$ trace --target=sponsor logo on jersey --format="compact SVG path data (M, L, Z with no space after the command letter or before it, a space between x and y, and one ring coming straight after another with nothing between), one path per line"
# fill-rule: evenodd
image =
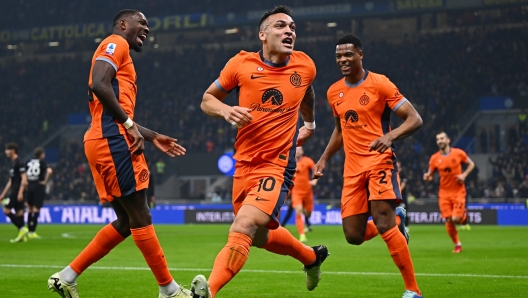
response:
M107 46L105 53L109 55L113 55L115 51L116 47L116 44L114 43L109 43Z

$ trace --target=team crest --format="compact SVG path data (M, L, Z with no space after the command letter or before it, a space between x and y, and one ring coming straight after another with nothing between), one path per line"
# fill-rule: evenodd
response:
M266 103L266 102L270 101L272 105L277 105L275 106L281 105L283 101L283 97L282 93L279 90L272 88L265 91L262 96L262 103Z
M348 122L350 119L351 121L352 122L358 122L359 118L357 112L353 111L354 110L350 110L345 113L345 122L349 123Z
M139 175L139 179L142 183L143 182L147 181L149 177L149 173L145 170L142 170Z
M290 77L290 81L293 86L297 87L301 86L302 80L301 76L296 72L294 72Z
M342 92L341 93L340 91L339 96L341 99L344 95L344 93Z
M263 68L262 67L258 67L257 70L259 71L263 71Z
M361 96L359 100L359 103L362 105L366 105L368 104L370 100L369 101L369 96L365 94Z

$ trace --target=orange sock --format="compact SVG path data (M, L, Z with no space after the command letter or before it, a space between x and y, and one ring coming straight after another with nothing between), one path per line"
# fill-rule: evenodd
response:
M365 231L364 241L366 241L370 240L375 237L379 234L379 232L376 226L373 221L374 220L370 220L367 222L366 233Z
M148 226L140 228L131 229L132 237L136 245L140 250L160 286L165 286L172 282L173 279L169 271L165 257L155 232L154 226L152 224Z
M416 280L412 261L406 240L404 236L400 233L397 226L396 226L391 229L383 234L381 236L387 245L394 262L399 269L404 281L405 287L406 290L410 290L420 294L420 292Z
M447 232L455 245L459 243L460 241L458 237L458 233L455 224L452 222L447 222L447 220L445 224Z
M113 224L108 224L100 230L92 240L78 256L70 263L70 267L79 275L87 268L91 265L99 260L111 251L115 247L125 239L122 237L112 225Z
M288 230L283 227L280 227L274 230L270 230L268 236L268 240L266 244L263 248L271 252L282 255L287 255L292 257L300 261L304 265L310 265L314 263L316 259L315 251L310 247L305 245L293 236Z
M252 244L252 241L250 237L241 233L231 232L228 236L228 242L218 254L215 260L212 271L209 277L210 290L213 296L214 297L218 291L230 281L243 267L249 255L250 248Z
M296 225L299 235L305 234L304 229L304 222L302 214L296 214Z

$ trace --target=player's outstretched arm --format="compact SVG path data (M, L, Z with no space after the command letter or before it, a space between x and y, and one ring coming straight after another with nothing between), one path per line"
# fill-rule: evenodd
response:
M237 106L230 106L222 102L226 98L228 94L217 87L215 83L212 83L209 88L205 92L202 100L201 107L202 111L208 115L214 117L221 117L234 126L241 127L248 125L253 118L250 114L251 109L243 107Z
M297 146L302 146L306 141L306 140L312 136L315 130L315 95L314 90L312 85L307 90L303 99L300 106L300 113L305 125L299 129L299 134L297 140Z
M422 126L423 122L421 117L410 102L406 100L395 112L404 122L400 126L381 137L375 140L369 145L370 151L377 151L381 153L385 152L391 146L393 141L407 137L415 133Z
M95 61L92 71L92 85L89 90L94 93L107 111L112 115L112 117L125 126L128 136L132 139L132 143L128 149L134 154L141 154L144 149L144 139L132 121L128 116L120 105L115 95L110 81L115 77L116 71L111 64L104 61Z
M143 127L136 123L138 129L142 136L144 136L145 140L152 142L156 148L165 153L171 157L180 156L185 154L186 150L183 146L177 144L177 139L158 133L147 128Z
M324 152L316 164L313 169L313 179L319 179L323 174L323 170L325 169L326 163L343 145L342 131L339 117L335 117L335 128L330 139L328 144Z

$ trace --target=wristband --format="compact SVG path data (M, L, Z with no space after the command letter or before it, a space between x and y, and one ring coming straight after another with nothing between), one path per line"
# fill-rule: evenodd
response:
M315 121L311 122L306 122L305 120L304 125L305 127L310 130L315 130L316 126Z
M123 124L123 126L126 128L124 129L128 129L132 127L134 123L129 117Z

